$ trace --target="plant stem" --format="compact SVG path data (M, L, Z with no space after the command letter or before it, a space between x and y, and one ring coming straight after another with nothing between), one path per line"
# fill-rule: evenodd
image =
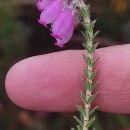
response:
M90 109L91 105L89 102L88 104L84 104L86 115L84 117L83 130L88 130L88 128L86 128L87 125L90 119L89 118ZM91 77L92 73L93 73L92 66L91 64L88 64L86 70L87 74L88 72L88 77ZM89 25L91 20L90 21L90 16L89 11L87 17L83 17L83 21L85 25ZM93 41L90 39L85 39L88 41L86 41L88 48L92 48L93 44ZM87 56L91 61L89 62L93 63L93 53L90 53L88 50L87 52ZM86 100L89 100L90 96L91 98L92 92L89 90L87 90L86 93ZM87 79L90 87L92 87L92 79L89 78ZM82 1L81 4L82 8L86 8L86 6L82 0L80 1ZM92 36L93 34L93 32L85 32L88 33ZM84 30L87 31L89 30ZM88 7L89 9L89 6Z
M84 28L84 30L82 33L85 38L85 43L83 43L83 46L86 50L87 54L85 55L83 55L83 57L86 63L86 67L84 70L84 74L86 78L87 79L83 80L83 85L86 91L85 90L85 94L81 91L80 95L82 100L84 104L84 107L83 107L80 105L77 106L78 109L80 113L80 119L74 116L74 117L78 124L77 127L78 130L89 130L90 127L95 120L96 119L94 115L92 118L92 115L97 108L97 106L92 109L92 110L90 109L91 107L92 102L95 98L98 93L92 94L93 89L97 86L99 82L96 82L94 85L93 81L96 74L96 70L93 69L93 65L97 62L99 58L95 59L94 58L94 52L98 44L93 44L93 42L95 38L99 32L100 31L98 31L94 33L94 26L97 20L91 21L90 16L90 12L89 7L90 9L89 5L85 5L84 1L82 0L77 0L77 1L76 5L80 12L81 19L82 19L81 23ZM72 130L74 130L73 127ZM94 128L93 130L95 130Z

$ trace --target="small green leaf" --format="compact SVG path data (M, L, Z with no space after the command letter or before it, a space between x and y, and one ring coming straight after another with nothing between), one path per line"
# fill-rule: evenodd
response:
M91 103L95 98L97 96L98 92L96 92L96 93L90 96L88 100L88 104L92 104Z
M82 123L84 121L84 117L81 113L80 115L80 119Z
M83 116L87 115L86 114L84 109L81 105L77 105L77 109L79 110L82 115Z
M81 90L80 94L81 98L84 103L84 104L88 104L88 103L85 96Z
M90 78L88 74L87 70L84 69L84 74L88 80Z
M95 112L96 109L97 111L98 106L94 107L89 113L89 117L90 116Z
M88 81L82 80L82 84L83 84L85 90L90 91L91 91L91 87Z
M86 8L82 8L80 12L81 12L82 17L86 16L85 17L88 15L88 11L87 13Z
M83 123L75 116L73 116L74 118L81 127L83 126Z
M87 17L89 14L89 6L85 6L87 7L81 8L81 14L83 17Z
M91 53L92 47L87 45L87 42L86 44L84 43L83 42L83 47L88 50L86 51L89 53ZM84 59L85 58L86 61L87 57L87 56L84 57L83 55Z
M90 25L91 31L93 31L95 24L97 20L95 20L91 22L91 27Z
M88 4L85 9L88 15L89 15L90 10L90 6Z
M87 64L88 66L92 66L92 62L90 58L88 56L87 59Z
M96 117L94 116L88 123L86 127L87 128L89 128L94 121L95 121Z
M90 53L93 53L97 47L98 45L98 43L97 43L93 45L90 51Z
M83 22L81 22L81 25L85 28L83 29L87 30L87 25Z
M85 32L81 31L81 34L87 39L88 38Z
M79 125L77 125L77 129L80 130L82 130L82 127Z
M93 43L94 48L96 49L99 43L95 43L94 45Z
M93 37L92 37L90 32L87 31L85 32L87 40L90 41L91 41Z
M96 62L101 58L99 57L97 58L96 58L92 64L93 67L95 63L96 65Z
M97 82L93 85L91 87L91 91L93 91L95 87L99 85L100 82L99 81Z
M85 23L81 25L85 28L85 29L88 33L89 31L91 35L93 34L93 30L91 30L91 23ZM86 27L84 27L84 26L85 26Z
M93 46L90 51L91 55L95 50L95 47Z
M86 85L87 91L90 91L91 90L91 86L87 80Z
M87 81L83 80L82 79L82 83L83 85L85 90L87 90L87 87L85 82Z
M91 80L93 80L96 74L96 70L94 70L94 71L90 77Z
M86 63L87 63L87 58L83 53L83 57Z
M88 46L84 43L82 44L85 49L87 49L87 51L89 51Z
M99 33L99 31L95 32L92 38L93 41L95 38Z
M87 91L90 91L91 90L91 86L88 81L86 83Z

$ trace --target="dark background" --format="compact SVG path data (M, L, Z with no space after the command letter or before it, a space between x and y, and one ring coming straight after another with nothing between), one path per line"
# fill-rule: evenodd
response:
M36 9L34 1L28 0L24 1L20 0L0 0L0 130L62 130L68 130L76 123L72 117L75 113L57 113L34 111L30 111L22 109L16 106L11 102L6 94L5 89L4 83L6 74L11 66L17 62L25 58L36 55L71 49L83 49L82 44L83 38L80 32L81 28L80 26L76 29L72 38L65 46L64 48L60 48L54 45L55 41L50 35L50 31L39 24L38 24L37 20L39 17L40 12ZM130 43L130 14L129 16L130 8L130 0L94 0L89 2L91 2L91 14L92 19L97 19L97 23L95 29L100 31L100 33L94 42L99 42L98 48L116 45L121 44L126 44ZM130 116L128 115L107 113L100 112L96 112L98 120L96 120L95 124L98 130L117 130L121 128L126 128L130 127Z

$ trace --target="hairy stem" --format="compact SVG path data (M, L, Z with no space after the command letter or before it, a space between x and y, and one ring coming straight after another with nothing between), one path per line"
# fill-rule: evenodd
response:
M89 102L88 104L84 104L86 115L87 116L84 116L83 130L88 130L88 128L86 128L87 125L90 119L89 118L90 108L91 104ZM83 17L83 21L85 25L89 25L91 20L90 19L90 15L88 11L88 15L85 17ZM92 65L88 64L86 70L88 74L88 77L91 77L93 70L92 69ZM93 41L89 39L86 39L87 45L89 48L92 48L93 44ZM87 55L88 57L91 61L89 62L93 63L93 53L91 53L87 51ZM91 98L92 92L88 90L87 90L86 93L86 100L89 100L90 96ZM92 79L89 78L87 79L90 87L92 86ZM81 6L82 8L86 8L86 6L82 0L81 0L82 2L81 1ZM88 33L92 36L93 34L93 32L85 32Z
M84 1L82 0L77 0L77 3L76 3L78 10L79 8L81 19L81 23L84 28L84 30L82 33L85 38L85 43L83 43L83 46L86 50L87 54L85 55L83 55L83 57L86 63L86 67L84 70L84 74L86 78L86 79L83 80L83 85L86 91L83 94L82 90L80 94L82 100L84 104L84 107L83 107L80 105L77 106L78 109L80 113L80 119L75 116L74 117L78 124L77 127L78 130L89 130L92 124L95 120L96 119L94 115L93 117L92 115L95 111L97 108L97 106L90 110L92 102L95 98L98 93L92 94L93 89L97 86L99 82L96 82L94 85L93 81L96 74L96 70L93 69L93 65L97 62L99 58L95 59L94 58L94 52L98 44L93 44L95 38L98 33L98 31L94 33L94 26L97 20L91 21L90 16L90 12L89 7L90 9L89 5L85 5ZM73 128L72 130L74 130ZM94 128L93 130L95 130Z

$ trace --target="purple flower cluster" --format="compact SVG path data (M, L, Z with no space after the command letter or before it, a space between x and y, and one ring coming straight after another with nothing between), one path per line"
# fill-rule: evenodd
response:
M68 42L72 36L74 29L75 24L75 20L74 13L70 5L67 4L67 0L39 0L36 4L37 8L41 11L40 19L38 20L40 24L44 25L46 28L48 24L51 24L51 36L53 36L56 40L55 46L56 45L60 47L64 47L64 44Z

